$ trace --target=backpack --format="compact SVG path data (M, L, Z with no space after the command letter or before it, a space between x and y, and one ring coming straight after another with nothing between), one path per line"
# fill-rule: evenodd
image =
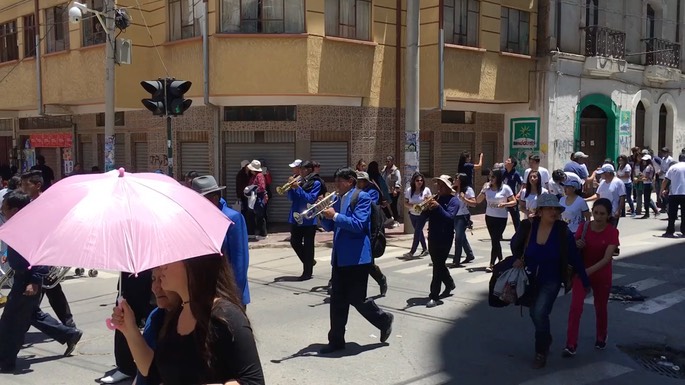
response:
M302 187L305 191L309 191L313 185L315 180L319 182L321 187L320 186L319 196L323 196L327 195L327 188L325 183L321 177L317 174L311 174L311 176L302 186Z
M384 254L387 242L386 238L384 225L385 221L385 216L379 205L374 202L371 202L370 224L370 235L371 253L373 258L378 258ZM357 203L359 194L362 190L356 188L351 198L350 207L354 210Z

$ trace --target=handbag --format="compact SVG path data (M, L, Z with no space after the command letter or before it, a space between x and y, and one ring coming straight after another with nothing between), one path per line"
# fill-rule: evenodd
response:
M490 307L505 307L512 303L501 299L499 293L495 294L495 287L499 278L508 271L513 268L513 264L518 258L511 254L493 266L492 275L489 284L489 291L488 302ZM529 275L527 284L523 296L517 298L513 303L517 305L529 307L533 304L536 297L535 283L533 278ZM532 229L532 224L531 222L523 250L524 255L531 237ZM520 260L524 260L524 256L522 253Z

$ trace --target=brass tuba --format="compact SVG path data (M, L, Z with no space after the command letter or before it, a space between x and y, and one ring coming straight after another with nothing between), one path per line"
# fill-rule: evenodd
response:
M309 220L313 219L317 217L324 211L336 203L338 199L338 195L336 192L332 192L327 195L321 200L315 204L309 204L307 209L301 213L293 213L293 217L298 224L302 224L305 219Z
M295 182L300 182L301 178L301 176L297 176L297 177L293 179L292 177L283 185L276 188L277 194L282 195L292 188L292 184Z
M69 267L58 267L54 266L50 268L49 273L45 277L43 283L43 289L51 289L58 285L64 278L71 268Z
M438 194L434 194L434 195L425 199L420 203L419 204L415 204L412 209L414 213L419 214L423 213L427 208L428 203L435 200L438 196Z

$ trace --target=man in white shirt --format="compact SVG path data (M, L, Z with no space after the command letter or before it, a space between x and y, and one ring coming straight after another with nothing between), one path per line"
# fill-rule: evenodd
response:
M665 178L661 186L661 194L665 199L667 196L668 206L668 224L666 232L663 237L674 237L675 229L675 222L678 216L678 207L680 207L681 217L680 232L685 236L685 152L679 156L679 162L675 163L671 163L669 168L665 175Z
M549 171L545 168L540 166L540 157L537 155L530 155L528 159L530 168L526 169L524 174L523 181L524 186L527 182L530 171L539 171L541 181L544 188L548 189L548 184L550 180L550 175Z
M612 203L612 215L609 222L618 227L618 224L622 209L625 205L626 192L624 183L620 179L615 177L615 168L610 164L605 164L598 170L594 174L601 175L603 179L600 183L595 194L585 200L590 201L600 198L604 198L609 199Z
M664 179L666 174L670 167L675 161L671 155L671 151L668 147L664 147L660 149L658 157L653 157L653 163L658 164L658 167L654 166L657 173L655 186L660 186ZM667 198L657 193L657 205L660 209L660 213L667 213L667 206L668 202Z
M550 180L548 189L549 193L553 194L560 198L565 195L565 192L563 184L568 181L577 181L582 188L584 182L579 176L572 172L566 172L560 169L558 169L552 172L552 180Z

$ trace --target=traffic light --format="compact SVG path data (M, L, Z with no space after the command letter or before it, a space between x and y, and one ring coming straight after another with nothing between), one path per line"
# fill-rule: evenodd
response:
M190 81L167 79L167 99L166 103L167 111L167 115L174 116L182 115L192 104L192 100L184 98L184 94L189 90L192 84Z
M156 116L164 116L166 113L166 104L165 91L166 81L161 79L160 80L150 81L141 81L142 86L147 92L151 94L151 98L147 99L142 99L142 104Z

